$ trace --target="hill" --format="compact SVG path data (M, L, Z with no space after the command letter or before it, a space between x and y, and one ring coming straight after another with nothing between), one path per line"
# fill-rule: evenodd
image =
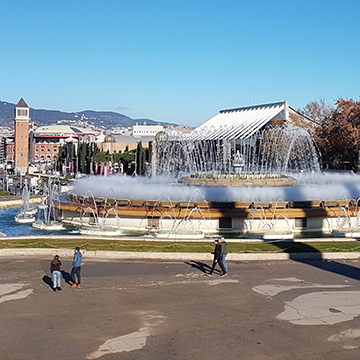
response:
M62 120L66 120L77 121L81 120L91 125L98 127L102 126L106 129L110 129L114 127L123 127L121 126L129 127L134 125L137 123L142 124L145 122L148 124L156 124L167 125L170 123L159 122L149 119L133 119L125 115L119 113L107 111L99 111L87 110L74 113L64 112L57 110L52 110L36 109L30 108L30 115L31 119L35 118L38 125L50 125ZM3 101L0 101L0 126L13 127L14 111L16 104Z

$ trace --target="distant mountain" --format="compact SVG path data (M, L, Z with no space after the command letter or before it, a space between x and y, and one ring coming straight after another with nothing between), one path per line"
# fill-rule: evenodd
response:
M54 110L34 109L30 108L30 115L31 119L35 118L38 125L47 125L56 123L61 120L67 120L78 121L80 120L85 121L89 124L98 127L102 126L106 129L110 129L114 127L119 127L123 126L128 127L135 125L136 123L141 124L145 122L148 124L154 124L169 125L169 123L155 121L150 119L133 119L125 115L119 113L107 111L98 111L88 110L71 113ZM4 126L13 127L14 111L16 104L3 101L0 101L0 126Z

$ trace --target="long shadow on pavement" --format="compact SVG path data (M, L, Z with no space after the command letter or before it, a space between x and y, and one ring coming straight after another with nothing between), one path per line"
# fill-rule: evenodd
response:
M273 242L272 244L285 252L289 254L289 258L294 261L318 268L325 271L332 272L332 273L348 277L356 280L360 280L360 268L343 263L335 261L323 259L321 252L310 245L301 242L297 242L296 245L301 247L301 253L295 253L291 251L291 247L289 242Z
M189 265L193 268L195 268L199 270L204 273L205 273L209 272L211 268L208 264L197 261L192 261L190 262L185 262L185 264ZM219 270L215 269L214 272L215 273L222 273Z
M53 288L53 284L52 280L49 276L45 275L44 275L42 279L44 283L46 283L52 290Z
M63 270L61 270L62 276L65 282L70 285L71 284L73 283L70 281L72 281L71 276L69 273Z

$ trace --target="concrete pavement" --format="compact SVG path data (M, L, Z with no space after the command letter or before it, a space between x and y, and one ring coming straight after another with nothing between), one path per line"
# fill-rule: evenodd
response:
M317 261L304 262L286 261L268 264L268 262L232 263L228 277L220 277L217 273L211 278L204 276L211 263L206 261L162 262L104 260L85 258L82 270L82 288L72 290L66 282L71 268L71 260L63 259L62 292L51 291L50 258L42 256L26 257L0 257L0 358L8 360L49 359L57 358L70 360L87 359L137 359L226 359L271 360L305 359L318 360L338 359L357 360L359 355L360 318L360 271L358 262L346 261L337 262Z

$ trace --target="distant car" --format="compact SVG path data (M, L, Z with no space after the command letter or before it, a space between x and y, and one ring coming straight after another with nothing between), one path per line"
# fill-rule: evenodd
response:
M13 179L14 180L18 180L20 178L18 176L14 176Z

